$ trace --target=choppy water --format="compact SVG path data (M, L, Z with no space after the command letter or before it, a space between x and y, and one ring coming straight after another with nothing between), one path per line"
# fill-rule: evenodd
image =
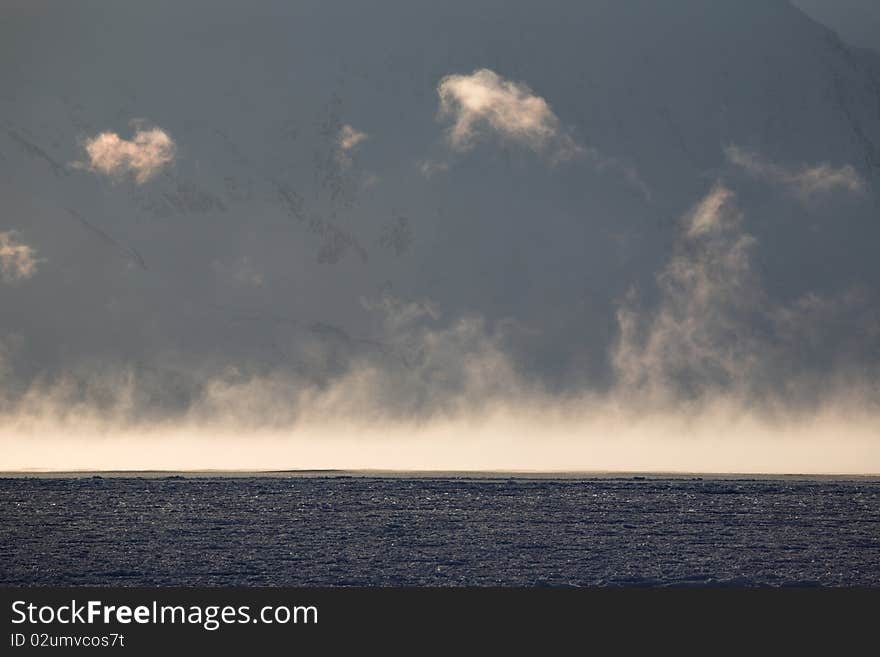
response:
M802 480L615 478L575 479L300 477L174 478L148 477L81 478L0 478L0 585L648 585L753 584L880 585L880 481Z

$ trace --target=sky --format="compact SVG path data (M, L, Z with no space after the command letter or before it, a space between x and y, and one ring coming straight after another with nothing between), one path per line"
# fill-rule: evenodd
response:
M741 471L880 471L880 448L873 436L880 390L880 267L877 262L880 163L880 65L853 21L842 3L801 2L842 36L782 0L550 1L409 2L386 0L366 6L307 1L115 3L0 2L0 288L0 468L351 467L443 469L639 469Z

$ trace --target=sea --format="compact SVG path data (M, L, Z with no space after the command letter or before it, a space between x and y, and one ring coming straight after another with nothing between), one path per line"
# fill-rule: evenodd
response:
M880 586L880 478L731 475L323 472L254 473L21 473L0 475L0 586L469 586L492 587L674 586L871 586Z

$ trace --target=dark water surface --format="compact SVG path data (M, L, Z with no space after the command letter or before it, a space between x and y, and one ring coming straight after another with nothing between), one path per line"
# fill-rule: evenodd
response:
M0 585L705 585L880 585L880 483L876 480L802 479L575 478L333 477L209 477L187 478L121 476L117 477L0 478Z

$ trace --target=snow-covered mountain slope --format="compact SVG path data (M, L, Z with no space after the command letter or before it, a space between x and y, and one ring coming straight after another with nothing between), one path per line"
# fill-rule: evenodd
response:
M874 0L792 0L792 4L801 9L820 23L828 26L838 32L845 41L858 47L880 50L880 8Z
M639 315L634 361L642 366L661 318L675 316L679 332L713 314L734 317L708 339L676 348L724 351L754 333L746 359L772 352L780 372L827 371L842 360L873 371L879 363L877 318L880 158L880 75L875 54L850 46L783 0L633 0L436 2L387 0L378 3L279 2L29 3L9 7L0 31L0 231L32 251L33 274L7 278L0 290L5 387L16 393L74 371L79 382L134 368L147 390L135 405L185 408L203 381L222 373L294 376L323 384L363 361L394 372L388 387L462 390L470 359L488 359L556 390L603 388L621 381L621 309ZM740 238L748 239L748 293L715 285L731 273L723 268L706 273L714 303L672 307L701 290L663 272L723 260ZM721 186L730 192L726 211L738 216L713 244L688 238L689 213ZM153 128L170 137L174 153L144 140ZM102 132L118 137L102 155L88 149ZM806 306L810 331L784 333ZM723 369L707 377L724 385L738 379ZM749 370L749 383L760 390L765 373ZM435 397L412 391L412 405Z

